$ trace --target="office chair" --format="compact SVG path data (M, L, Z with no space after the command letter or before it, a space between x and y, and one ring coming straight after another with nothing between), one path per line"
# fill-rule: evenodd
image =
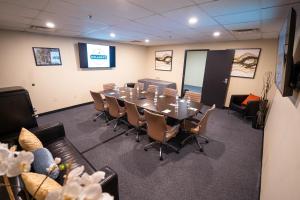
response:
M104 92L106 90L113 90L115 88L116 84L114 83L105 83L107 84L103 84L103 88Z
M168 125L167 125L165 117L162 115L153 113L149 111L145 110L144 113L146 119L147 127L147 133L150 138L154 140L154 142L152 142L143 147L146 152L149 148L150 148L155 144L159 144L160 146L160 150L159 154L160 156L160 160L163 160L162 150L163 146L164 146L168 147L172 149L177 153L179 153L179 150L175 147L167 143L171 138L174 138L179 131L179 126L181 125L177 125L172 127Z
M164 88L163 94L166 96L175 97L176 97L177 93L177 90L176 89L168 88Z
M116 129L118 125L121 121L122 117L124 117L126 113L125 110L125 108L120 106L116 98L115 97L107 96L106 97L106 101L108 105L108 111L110 116L114 118L115 118L116 122L113 127L113 131L116 131Z
M96 92L90 91L90 93L94 101L94 106L97 111L99 111L99 115L98 113L95 118L94 117L93 121L96 121L96 119L103 115L104 115L107 123L108 119L106 112L107 114L108 107L106 103L103 99L99 92Z
M184 97L184 98L186 101L189 97L191 101L200 103L201 101L201 93L194 92L190 91L186 91Z
M126 135L128 135L130 131L135 130L137 131L136 136L136 141L139 142L139 135L141 131L141 127L142 127L146 124L145 117L139 113L137 108L136 104L125 101L125 106L127 115L127 119L130 125L132 125L134 128L131 129L126 132Z
M190 133L191 134L180 143L183 145L188 141L188 140L193 139L195 140L197 145L198 145L200 153L201 152L203 152L203 148L201 144L199 142L197 138L198 137L202 138L206 141L204 142L208 144L209 140L206 136L203 135L206 129L208 119L211 113L215 108L215 103L211 108L207 110L201 119L199 120L195 118L188 119L184 121L184 129Z
M154 85L149 85L147 89L147 92L150 93L154 93L158 90L158 86Z

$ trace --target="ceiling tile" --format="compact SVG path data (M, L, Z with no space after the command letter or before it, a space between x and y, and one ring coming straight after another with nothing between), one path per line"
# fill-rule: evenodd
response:
M215 18L219 23L225 25L239 23L251 22L255 21L259 21L261 17L260 18L261 14L260 11L253 11L249 12L246 12L237 14L227 15L216 17Z
M154 1L146 0L129 0L129 2L131 2L135 4L148 9L157 13L161 13L172 10L185 7L190 6L194 4L192 1L186 0L162 0L156 1L157 3L152 2Z
M271 19L269 20L263 20L262 22L261 31L264 32L275 32L279 33L280 29L281 29L284 22L284 19Z
M154 15L152 16L136 20L137 23L143 24L148 27L149 26L156 29L163 30L168 30L166 31L174 30L172 31L179 29L187 28L185 25L179 24L169 18L167 18L163 16L158 15Z
M111 15L117 16L129 19L136 19L152 15L155 13L130 3L124 0L100 0L102 1L96 0L84 0L86 1L78 0L67 0L65 1L70 2L80 7L82 7L91 11L91 14L95 15L98 13L100 13L109 17Z
M41 10L46 6L49 0L3 0L0 2L4 2L21 7L26 8L36 9Z
M197 17L198 19L198 23L194 25L193 25L189 27L195 28L199 27L217 25L217 23L200 9L196 6L193 6L189 7L180 9L165 13L163 15L175 21L177 21L188 26L189 26L188 23L189 18L193 17Z
M233 34L235 38L237 38L239 40L248 40L261 39L262 37L262 33L258 32L256 33L237 33Z
M278 38L278 33L276 32L270 32L266 33L262 33L262 38L267 39L274 39Z
M285 18L287 15L289 11L292 7L293 6L284 6L282 7L275 7L264 9L261 10L261 15L263 20L267 19L278 18Z
M206 11L210 16L216 16L232 14L238 13L242 13L247 11L251 11L260 9L261 4L261 0L220 0L218 1L214 1L200 5L200 7Z
M6 3L4 2L0 2L0 13L3 15L17 16L24 17L28 17L33 18L38 15L39 11L34 9L32 9L21 7L11 4Z
M269 7L278 6L290 4L293 4L297 2L299 3L299 1L295 0L262 0L262 7Z

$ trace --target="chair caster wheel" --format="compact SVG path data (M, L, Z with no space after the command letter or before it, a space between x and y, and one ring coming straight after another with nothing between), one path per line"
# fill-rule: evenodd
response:
M116 132L115 128L113 131L114 132Z
M146 149L144 149L144 151L149 151Z
M128 136L130 134L127 133L124 135Z
M138 140L137 138L136 142L140 142L139 138Z
M176 151L176 154L179 154L179 151Z
M163 159L164 158L160 157L160 161L163 161Z
M93 119L93 122L96 122L96 119Z
M207 144L210 142L207 140L204 142Z
M204 152L203 151L202 147L201 149L199 149L200 152Z

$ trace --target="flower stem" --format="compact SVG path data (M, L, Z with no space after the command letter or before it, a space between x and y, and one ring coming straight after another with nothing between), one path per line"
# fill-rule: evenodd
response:
M8 193L9 197L10 200L15 200L15 199L12 189L10 185L10 182L7 176L5 175L4 174L3 178L6 189Z

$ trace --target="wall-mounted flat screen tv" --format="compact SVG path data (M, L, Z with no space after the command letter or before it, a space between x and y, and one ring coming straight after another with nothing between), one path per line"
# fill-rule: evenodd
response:
M111 46L95 44L82 43L78 43L79 50L80 68L111 68L116 66L115 57L115 47Z
M291 9L287 18L281 29L279 36L278 43L277 62L276 73L275 82L277 87L280 91L282 94L282 96L291 96L293 93L293 87L291 86L291 82L293 67L294 66L293 59L293 51L295 34L296 20L296 13L294 9Z

